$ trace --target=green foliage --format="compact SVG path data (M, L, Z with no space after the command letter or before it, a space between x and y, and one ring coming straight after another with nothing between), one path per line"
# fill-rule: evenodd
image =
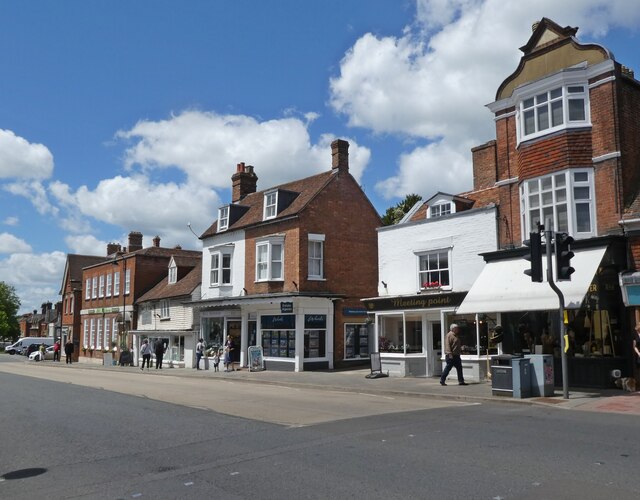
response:
M422 200L422 196L415 194L410 194L405 197L405 199L399 202L394 206L387 209L385 213L382 217L382 221L385 226L397 224L404 216L418 201Z
M13 286L7 284L3 281L0 281L0 338L16 340L19 335L19 327L17 315L19 308L21 304Z

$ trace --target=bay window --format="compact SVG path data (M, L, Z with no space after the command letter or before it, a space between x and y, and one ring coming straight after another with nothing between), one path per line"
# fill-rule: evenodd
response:
M522 96L518 106L518 136L520 141L542 136L551 132L567 128L590 125L588 87L586 83L568 83L562 84L558 82L551 89L537 90L534 95Z
M593 169L588 169L571 169L528 180L522 183L520 187L521 216L522 220L523 238L529 233L537 230L538 223L545 224L550 221L551 227L544 228L556 232L566 232L577 238L583 238L596 236L595 220L595 205L593 179Z

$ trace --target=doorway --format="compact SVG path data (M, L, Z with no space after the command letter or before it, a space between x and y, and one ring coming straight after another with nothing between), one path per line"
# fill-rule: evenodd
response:
M428 350L429 362L430 366L427 371L428 376L439 376L442 372L442 364L441 360L442 354L442 327L440 321L432 321L428 320L428 331L430 336Z

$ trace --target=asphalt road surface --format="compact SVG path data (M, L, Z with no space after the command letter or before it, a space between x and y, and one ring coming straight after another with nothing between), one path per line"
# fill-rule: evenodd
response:
M170 376L157 377L131 373L33 366L0 354L0 422L2 437L0 448L0 499L78 498L105 499L135 498L296 499L356 498L377 499L435 498L440 499L566 499L640 499L638 423L632 416L582 412L509 404L467 404L422 398L401 398L300 389Z

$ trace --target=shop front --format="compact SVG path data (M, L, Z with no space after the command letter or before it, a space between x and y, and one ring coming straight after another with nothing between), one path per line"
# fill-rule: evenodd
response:
M457 315L456 310L466 296L466 292L441 293L435 291L409 296L380 297L363 300L365 307L374 318L375 334L377 341L377 349L380 354L383 372L388 372L390 376L407 377L435 377L442 373L444 362L443 343L450 324L454 322L460 326L461 337L463 341L463 368L466 380L481 380L486 376L488 355L497 354L497 348L489 344L489 333L495 325L495 319L483 314L479 319L476 315Z
M625 267L624 243L617 238L607 238L597 244L585 242L571 249L575 252L571 265L576 269L570 280L556 283L564 295L565 309L562 330L567 330L565 339L569 385L575 387L611 387L613 383L612 371L620 369L622 376L629 376L630 342L629 328L618 279L619 271ZM561 353L561 322L558 296L547 283L533 283L524 272L529 263L522 258L493 260L491 255L486 255L487 263L453 318L468 317L478 321L483 317L492 319L489 323L501 324L503 331L502 352L518 355L535 354L548 354L554 357L555 386L562 386ZM543 275L546 276L546 259L543 259Z
M162 342L164 349L163 366L174 368L184 368L188 365L185 362L185 344L194 334L189 331L140 330L135 330L130 332L132 339L134 350L134 359L138 359L138 365L143 361L140 352L140 346L144 338L148 340L154 350L157 343Z
M291 296L277 297L256 297L202 301L197 306L200 310L200 329L199 336L205 341L207 357L213 357L216 351L221 351L230 336L235 346L231 356L240 367L248 367L248 349L252 346L262 347L262 358L266 369L289 371L298 371L333 368L334 342L334 307L332 298Z

